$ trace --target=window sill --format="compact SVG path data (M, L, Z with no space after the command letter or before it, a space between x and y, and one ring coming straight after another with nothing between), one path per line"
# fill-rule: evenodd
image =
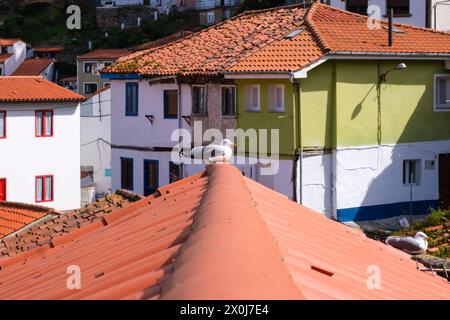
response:
M262 111L260 109L256 110L257 109L253 110L248 109L250 110L245 110L245 112L255 113L259 113Z
M206 117L209 116L205 113L206 114L200 114L194 113L192 114L191 115L191 116L196 117Z
M170 117L166 116L162 119L169 120L176 120L179 118L177 117Z
M126 117L138 117L138 114L125 114Z
M237 119L237 116L235 115L222 115L222 118L225 119Z
M273 114L282 114L287 112L284 110L276 111L278 110L272 110L268 111L268 113Z
M34 202L39 203L45 203L54 202L53 198L52 200L47 200L37 201L37 200Z
M443 107L441 106L437 107L436 105L434 108L434 112L450 112L450 105L448 106Z

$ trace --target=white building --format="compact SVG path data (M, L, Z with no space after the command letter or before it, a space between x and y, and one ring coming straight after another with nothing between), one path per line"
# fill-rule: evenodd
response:
M27 48L26 43L18 39L0 39L0 76L8 76L15 72L18 67L23 63L27 56Z
M110 144L111 138L111 89L107 88L100 91L81 104L81 163L82 171L90 174L95 185L95 189L97 193L111 193L111 148Z
M394 21L396 22L409 24L421 27L428 27L446 31L450 30L450 1L446 0L322 0L322 2L338 8L362 14L366 14L369 6L377 6L380 10L381 18L386 20L389 8L394 8ZM376 12L369 9L371 16Z
M80 208L80 113L79 102L85 100L82 96L39 77L0 77L0 192L1 200L43 205L60 210Z

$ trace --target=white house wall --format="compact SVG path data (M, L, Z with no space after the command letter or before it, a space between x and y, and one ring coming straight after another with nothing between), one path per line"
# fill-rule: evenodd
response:
M15 54L12 56L4 62L4 75L8 76L12 74L23 62L26 58L27 53L26 49L26 45L25 43L21 41L17 41L14 45L8 48L8 53L10 53Z
M164 105L163 90L177 90L177 84L159 84L149 85L149 81L139 81L139 107L138 116L125 116L125 87L127 82L134 82L132 81L118 81L114 80L111 82L112 88L111 94L112 104L112 128L112 143L115 145L125 146L164 147L172 147L176 145L178 141L171 141L172 132L179 127L179 119L164 119ZM181 110L181 115L189 116L191 113L191 99L190 86L182 84L181 89L182 99ZM181 118L182 128L190 130L188 125L184 119ZM144 116L153 115L153 124Z
M60 210L80 208L80 119L79 109L75 104L61 103L42 103L40 104L0 104L0 110L7 110L7 139L0 139L0 177L7 179L7 200L12 201L43 205ZM54 109L54 137L35 137L35 111L43 109ZM54 175L54 202L35 203L35 177L41 175Z
M110 144L111 140L111 89L108 89L95 95L81 104L81 166L92 166L94 171L94 180L97 192L107 193L111 191L111 178L110 174L111 166L111 148Z
M437 30L446 31L450 31L450 2L446 2L442 0L432 0L431 19L431 27L432 25L433 29L435 25ZM434 11L434 7L436 7L436 17Z
M301 172L302 176L302 204L319 212L324 214L331 219L332 215L332 170L331 172L332 164L332 156L329 154L304 155L302 161L302 168Z
M439 174L438 165L438 155L442 153L450 153L450 141L436 141L430 142L375 146L357 147L338 149L336 153L336 199L338 219L342 221L379 219L388 217L392 215L407 214L409 210L404 210L410 200L410 186L403 186L403 160L420 160L419 186L413 185L413 209L415 214L425 214L428 208L437 204L439 190L438 189ZM425 161L435 161L434 169L425 168Z

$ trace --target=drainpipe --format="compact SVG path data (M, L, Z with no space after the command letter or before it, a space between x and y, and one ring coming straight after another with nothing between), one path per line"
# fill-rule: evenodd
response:
M182 103L182 87L178 77L175 77L175 82L177 86L178 94L177 112L178 116L178 128L181 129L182 127L182 113L181 115L182 109L181 107ZM183 179L184 177L184 167L182 161L180 164L180 175ZM179 137L179 143L181 143L182 137L181 139L181 134Z
M333 98L332 119L333 117L332 126L332 144L331 167L331 213L332 219L336 220L338 219L337 214L337 209L338 211L337 204L337 150L338 146L337 139L337 103L336 90L337 84L336 86L337 77L336 75L337 71L336 60L333 63L333 75L332 73L334 89L333 90Z
M294 126L294 145L296 149L295 152L295 158L293 172L293 189L294 201L300 204L304 203L303 202L302 173L303 165L303 158L302 135L302 116L300 100L301 92L300 81L296 79L295 80L291 73L290 80L293 85L294 90L293 94L294 108L293 112ZM294 124L298 118L297 125ZM296 110L299 113L296 117Z

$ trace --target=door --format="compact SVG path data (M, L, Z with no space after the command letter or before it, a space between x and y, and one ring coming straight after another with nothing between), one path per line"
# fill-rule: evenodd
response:
M159 164L157 160L144 160L144 195L147 196L153 194L159 187Z
M450 154L440 154L439 157L439 205L441 209L446 210L450 208Z
M6 179L2 178L0 178L0 201L6 201Z

